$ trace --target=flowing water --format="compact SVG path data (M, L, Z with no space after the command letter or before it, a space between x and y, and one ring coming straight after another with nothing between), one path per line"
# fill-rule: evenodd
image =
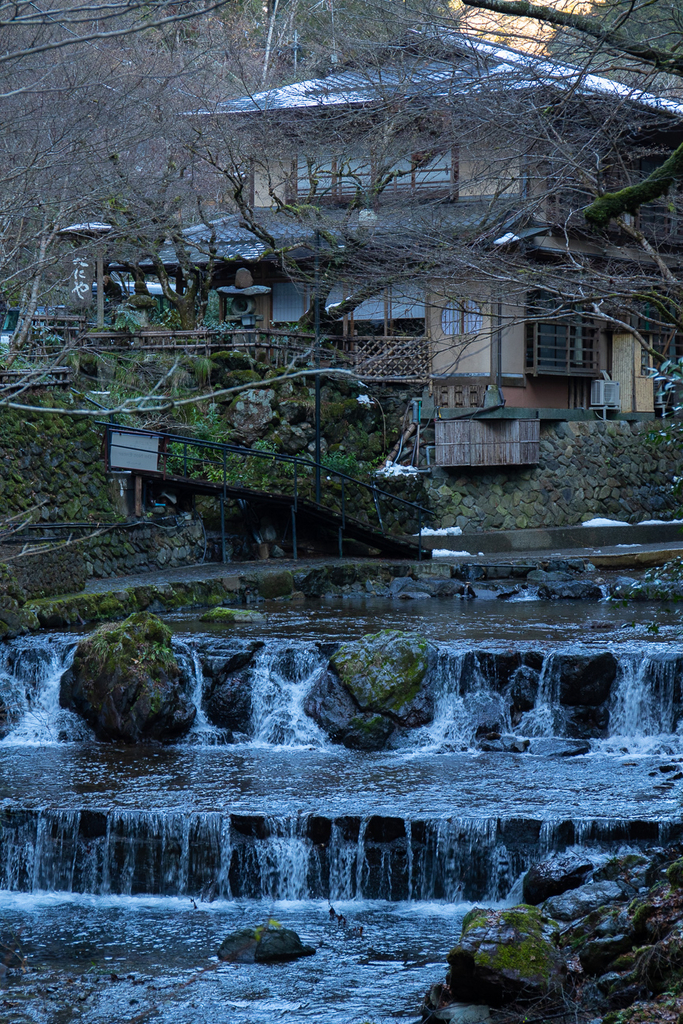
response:
M155 1019L172 1022L326 1021L353 1024L417 1018L423 991L443 975L446 953L456 940L462 915L475 901L492 904L519 899L519 881L526 868L551 853L579 848L594 857L683 842L683 647L674 617L641 605L629 611L609 603L395 602L322 602L267 613L265 624L216 629L184 615L169 620L187 693L199 711L190 734L172 745L131 749L97 742L79 717L59 707L59 683L78 642L79 630L21 638L0 647L0 696L8 712L4 738L0 742L0 924L4 943L18 941L34 972L9 974L4 983L15 1020L47 1021ZM367 754L335 746L304 710L307 695L338 643L383 628L417 631L433 643L434 720L419 729L398 731L387 751ZM203 701L206 661L243 648L256 638L262 642L249 669L253 713L247 730L232 737L209 721ZM270 966L220 964L215 955L222 938L235 928L261 923L271 916L296 929L318 952L306 961ZM590 753L580 757L549 756L585 725L567 693L567 663L586 657L608 659L614 678L590 729ZM482 721L492 721L531 744L524 755L481 751L476 738ZM518 710L510 703L512 691L526 695Z

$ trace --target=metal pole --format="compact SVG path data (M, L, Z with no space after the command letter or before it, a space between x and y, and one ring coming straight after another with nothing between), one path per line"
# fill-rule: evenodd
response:
M418 561L422 561L422 552L421 529L421 525L422 521L421 510L418 510Z
M224 445L223 448L223 493L220 499L221 519L221 533L222 555L222 562L226 563L226 551L225 528L225 511L224 511L226 495L226 450Z
M292 532L293 554L294 561L298 559L297 544L296 521L296 514L295 507L291 506Z
M338 529L338 537L339 559L343 558L343 544L342 546L343 538L343 531L341 525Z
M316 370L315 383L315 483L316 503L321 504L321 404L320 367L320 279L319 250L320 238L319 233L316 229L315 236L314 291L314 320L315 328L314 365Z
M104 324L104 261L100 256L96 261L96 269L97 291L96 299L97 307L97 328L103 328Z

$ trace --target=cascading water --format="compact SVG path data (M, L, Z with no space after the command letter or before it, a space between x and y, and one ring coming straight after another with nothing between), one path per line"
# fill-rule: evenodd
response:
M52 743L84 739L90 731L77 716L59 707L59 693L61 677L72 661L77 641L72 637L58 634L22 637L9 644L0 645L0 705L4 710L6 734L2 743L19 745Z
M491 731L530 737L575 737L571 696L568 704L561 691L568 658L596 657L594 650L578 644L543 653L520 651L511 662L511 651L479 651L441 644L430 679L435 714L428 725L398 733L392 742L395 749L427 752L471 749L478 735ZM611 750L615 743L653 751L659 745L669 753L682 747L679 721L683 720L683 658L667 649L651 645L639 650L621 650L612 655L617 669L599 722L588 735L593 744ZM76 741L89 737L91 732L77 716L59 707L59 679L72 660L76 642L71 634L20 638L0 648L0 703L4 710L5 745L39 744ZM307 695L328 661L316 642L273 640L265 643L254 655L248 668L251 703L251 724L241 742L260 747L323 748L330 745L328 738L304 710ZM230 735L210 721L204 706L207 686L202 665L210 653L202 639L175 638L174 648L188 695L198 709L194 725L180 743L207 746L224 744ZM220 649L230 651L230 642Z
M204 698L205 682L203 668L199 652L195 646L182 640L174 640L173 647L181 674L186 681L187 692L196 709L196 717L189 733L184 742L205 746L221 745L224 741L224 731L216 727L209 721L204 708Z
M215 812L110 811L104 812L46 810L5 814L0 852L0 889L19 892L58 891L100 894L198 895L209 892L222 897L300 901L326 897L332 901L368 899L460 902L474 899L505 900L521 873L541 857L576 847L594 857L624 845L637 850L643 841L643 823L597 819L540 823L493 817L455 817L419 820L373 816L332 818L311 815L246 817ZM682 840L683 826L670 824L650 827L645 840L650 844Z
M659 654L655 657L649 654L640 653L623 656L619 661L610 717L610 732L612 736L647 739L668 737L677 732L677 711L680 716L682 661L677 655Z
M326 663L318 648L313 645L276 644L272 646L267 645L257 654L252 672L252 734L254 743L260 745L309 746L323 746L327 743L324 734L304 712L303 704L313 682Z

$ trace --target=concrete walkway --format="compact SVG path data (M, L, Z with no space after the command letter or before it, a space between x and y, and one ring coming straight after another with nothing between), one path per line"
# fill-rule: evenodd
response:
M471 554L440 557L423 563L427 572L430 564L460 564L465 562L492 565L516 564L520 563L532 565L542 562L575 558L580 558L603 570L637 572L653 566L662 565L676 557L683 557L683 536L678 544L640 544L633 548L619 546L546 548L501 553L497 555L482 553L478 550ZM264 561L243 561L226 563L212 562L131 575L89 580L85 592L98 593L121 590L128 587L187 582L196 582L269 570L287 569L293 572L304 572L318 566L341 565L368 561L401 564L400 560L348 558L341 559L329 558L283 559ZM471 544L474 534L456 538L437 538L462 541L472 548L478 548L478 543Z

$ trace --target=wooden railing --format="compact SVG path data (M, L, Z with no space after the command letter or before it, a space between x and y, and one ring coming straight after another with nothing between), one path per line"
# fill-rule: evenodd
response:
M203 328L185 331L149 327L132 332L107 329L86 331L80 318L72 318L81 327L77 334L76 323L68 325L69 337L65 336L61 344L56 339L34 335L33 343L26 346L25 353L40 356L58 356L61 348L77 348L100 352L133 351L148 351L209 356L221 350L240 351L276 367L311 364L314 360L314 339L311 334L277 329L237 329L229 331ZM351 369L361 377L378 380L415 382L428 379L430 372L429 341L425 336L367 336L323 337L320 358L322 367L339 366Z
M425 380L430 376L430 362L429 339L425 337L407 336L350 336L333 340L351 359L354 367L359 376L392 381L409 381L413 382Z
M273 330L245 330L223 331L204 328L185 331L149 327L134 332L106 330L88 332L80 340L80 347L103 351L136 350L210 355L220 350L242 351L256 359L262 359L276 366L288 365L292 362L305 362L312 350L313 340L311 336L289 331Z

